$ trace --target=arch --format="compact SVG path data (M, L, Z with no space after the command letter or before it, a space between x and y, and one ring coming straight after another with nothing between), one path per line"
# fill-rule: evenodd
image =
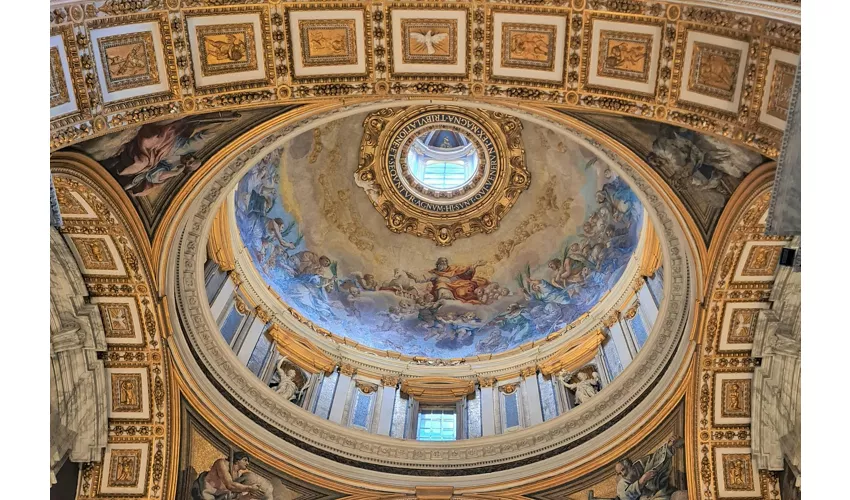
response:
M101 166L81 155L70 153L55 153L51 158L51 170L64 223L60 231L74 254L91 301L96 307L104 326L106 387L109 403L105 409L109 429L102 461L88 464L81 470L78 498L94 498L118 495L139 495L169 498L174 474L169 466L173 461L176 420L173 406L169 356L166 349L166 323L161 315L161 298L154 283L150 257L150 249L137 215L122 190Z
M750 399L755 360L752 356L752 341L746 338L754 334L755 322L759 310L768 308L778 261L778 252L789 242L789 238L765 235L765 225L776 165L769 163L754 170L734 193L722 216L709 250L709 260L712 264L705 283L705 302L701 304L699 326L695 338L697 346L693 361L694 376L688 389L686 424L689 435L687 454L689 473L689 490L698 498L714 498L729 481L738 482L735 486L740 491L750 491L748 496L771 499L779 477L775 473L758 469L750 454L752 403ZM748 332L732 332L734 318L751 318L752 323L746 323L746 319L736 319ZM733 473L732 467L743 467L744 474Z

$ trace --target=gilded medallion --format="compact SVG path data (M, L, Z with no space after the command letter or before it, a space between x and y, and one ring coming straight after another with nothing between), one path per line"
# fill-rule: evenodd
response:
M385 109L371 114L365 120L359 167L355 173L355 180L384 218L390 230L397 233L408 233L434 240L440 246L448 246L457 238L496 231L501 219L512 207L521 193L529 187L530 175L525 165L520 120L494 112L443 106Z

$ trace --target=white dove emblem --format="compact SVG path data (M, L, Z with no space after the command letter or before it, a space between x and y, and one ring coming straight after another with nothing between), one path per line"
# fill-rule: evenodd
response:
M446 33L433 34L432 30L428 30L425 34L414 32L410 32L410 37L419 44L425 45L427 54L432 55L435 53L435 45L439 46L444 41L448 38L448 34Z

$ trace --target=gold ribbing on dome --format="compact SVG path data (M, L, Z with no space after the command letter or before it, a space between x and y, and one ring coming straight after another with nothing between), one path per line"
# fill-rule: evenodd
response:
M214 217L207 245L207 251L209 256L219 267L223 271L231 271L235 269L235 260L230 232L228 226L228 220L227 203L222 203Z
M286 329L278 324L273 324L268 331L268 335L274 342L279 352L288 359L301 368L311 373L316 373L323 372L330 375L334 370L336 366L332 359L323 354L317 347L307 340Z
M401 387L401 391L409 395L421 403L439 404L454 403L458 401L475 390L474 381L448 377L420 377L418 378L409 378L402 381Z
M641 276L648 277L654 275L657 270L661 267L662 259L661 244L655 229L654 224L650 223L645 223L645 237L644 249L642 255L639 272Z
M568 370L575 370L580 368L590 362L596 355L600 346L606 337L602 330L598 329L568 342L551 357L545 362L540 365L540 372L547 376L565 369Z

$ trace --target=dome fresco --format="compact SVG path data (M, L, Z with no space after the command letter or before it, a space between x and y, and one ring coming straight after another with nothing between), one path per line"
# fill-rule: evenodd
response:
M504 351L551 334L588 312L620 279L638 243L644 216L641 204L625 182L572 139L526 121L522 132L531 184L497 231L460 240L445 248L412 235L392 233L354 180L363 115L345 118L304 133L263 158L239 181L235 195L237 229L258 273L285 303L322 328L376 349L397 351L407 355L449 358Z

